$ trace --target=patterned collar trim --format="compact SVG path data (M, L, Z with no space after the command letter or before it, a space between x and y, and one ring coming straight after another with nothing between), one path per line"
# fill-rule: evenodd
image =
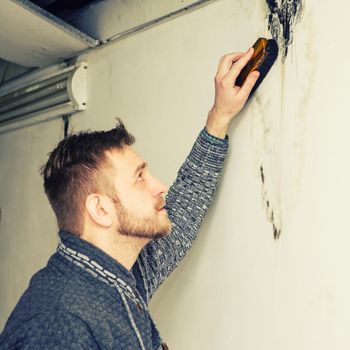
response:
M147 309L146 305L136 289L134 290L122 279L106 269L88 256L81 253L67 246L63 243L59 242L57 249L58 253L73 263L89 273L94 277L99 280L103 282L111 287L117 288L122 290L125 295L137 305L143 309Z
M99 265L110 272L114 275L119 277L134 289L136 286L136 280L134 274L126 268L120 263L109 255L96 246L74 234L73 234L68 231L60 230L59 235L60 241L67 247L89 257L91 259L92 259Z

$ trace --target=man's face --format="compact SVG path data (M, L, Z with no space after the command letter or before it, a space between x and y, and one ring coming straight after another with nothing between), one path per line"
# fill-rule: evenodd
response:
M115 173L113 181L117 194L118 198L115 203L118 223L118 233L129 236L148 238L152 239L165 236L170 232L172 226L165 209L160 210L165 204L163 196L169 189L158 180L152 176L147 165L139 155L130 146L125 145L122 150L114 150L107 152L115 168Z

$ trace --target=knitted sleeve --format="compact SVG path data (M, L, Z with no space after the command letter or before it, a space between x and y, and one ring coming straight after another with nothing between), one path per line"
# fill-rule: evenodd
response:
M143 279L147 302L151 299L154 293L167 276L171 273L184 257L195 239L203 219L206 214L215 194L221 175L225 158L228 148L228 134L224 140L211 135L203 128L195 142L190 153L180 168L174 183L170 188L166 198L166 209L172 224L172 231L168 236L153 240L143 248L137 260Z
M42 313L35 316L24 322L18 327L12 330L7 329L7 334L2 334L0 338L0 349L12 349L31 350L46 349L67 350L100 349L96 343L92 334L83 320L78 317L73 315L68 312L51 310L51 311Z

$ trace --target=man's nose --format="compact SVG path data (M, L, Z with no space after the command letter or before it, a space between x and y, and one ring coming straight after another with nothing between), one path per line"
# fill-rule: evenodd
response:
M162 195L168 192L169 188L169 187L164 184L164 183L157 179L154 179L154 185L153 189L155 193L154 192L155 196L157 196Z

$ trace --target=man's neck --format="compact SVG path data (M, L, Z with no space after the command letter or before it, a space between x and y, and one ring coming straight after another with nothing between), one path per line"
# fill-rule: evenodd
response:
M113 236L109 234L102 233L99 235L84 234L80 237L84 239L97 247L113 258L119 263L124 266L127 270L131 271L132 268L135 263L140 252L143 248L146 245L152 240L147 238L130 237L121 235Z

